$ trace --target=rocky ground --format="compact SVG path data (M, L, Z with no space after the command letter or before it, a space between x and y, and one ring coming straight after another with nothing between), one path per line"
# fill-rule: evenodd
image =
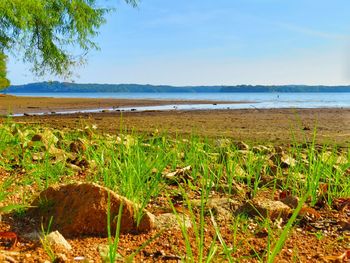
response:
M147 200L146 213L149 217L144 232L134 224L135 210L140 202L136 194L129 194L127 198L135 205L126 205L117 251L118 260L140 262L198 262L213 255L212 262L265 262L283 237L283 230L288 228L288 221L293 223L287 233L284 245L274 262L349 262L350 237L349 162L350 109L291 109L253 110L188 111L112 113L30 116L8 119L2 117L0 127L0 213L2 217L0 225L0 262L46 262L56 258L56 262L107 262L106 256L112 241L106 235L106 220L100 219L107 216L106 197L109 189L122 196L123 203L128 192L117 180L112 188L108 179L121 166L132 175L135 164L148 176L143 186L148 189L156 177L160 178L157 184L160 190ZM38 101L16 101L25 110L38 110ZM313 193L304 201L302 194L307 183L314 182ZM114 224L120 201L113 198L112 207ZM50 239L61 239L57 233L48 234L57 229L68 243L58 244ZM86 108L97 106L100 102L86 101ZM120 151L121 145L126 148L115 158L110 150ZM13 204L36 206L31 208L7 207ZM212 174L215 180L209 184L204 174ZM126 149L135 151L130 159L126 158ZM143 156L142 163L133 163L131 159ZM99 195L87 196L93 187ZM81 189L81 183L88 183L87 190ZM72 105L82 105L80 100L72 101ZM320 174L310 182L309 175ZM115 105L116 101L107 101L105 105ZM40 194L44 197L45 202L36 199ZM65 186L73 184L78 187L70 189ZM16 208L13 212L7 213L7 208ZM63 190L56 194L54 188ZM303 200L301 208L296 206ZM58 101L57 110L62 108ZM299 216L290 221L294 214ZM55 216L50 225L51 215ZM138 189L144 197L145 192Z
M271 143L276 145L289 144L297 141L301 143L312 141L315 137L316 143L337 144L348 146L350 142L350 109L272 109L260 110L252 109L250 110L228 110L194 111L166 111L119 113L108 113L36 116L15 118L14 121L34 123L57 128L77 128L86 123L95 123L99 132L107 132L112 134L122 129L131 132L143 132L150 133L157 129L162 132L174 135L194 134L205 137L216 138L223 137L255 144L262 144Z
M215 223L220 230L220 237L226 241L233 259L239 262L257 262L266 261L266 252L271 238L278 239L282 229L295 208L284 196L282 200L272 199L269 192L262 192L250 200L235 194L229 195L213 191L205 207L205 222L203 252L205 259L209 253L213 240L217 235ZM197 234L190 217L193 213L196 217L195 222L199 225L200 201L200 195L194 191L189 193L191 200L192 210L177 196L170 196L175 205L175 211L169 206L166 195L161 195L150 203L146 209L153 215L152 229L145 228L141 230L125 229L122 223L123 232L130 232L120 234L118 248L120 259L129 259L133 262L173 262L190 261L199 262L199 252ZM287 240L274 262L349 262L349 233L350 229L349 222L350 217L349 200L340 200L333 208L310 208L306 206L300 213L296 226L289 231ZM63 233L65 238L63 242L54 238L50 246L56 258L56 262L104 262L104 258L108 253L108 240L105 236L105 230L100 229L98 234L92 234L86 226L99 225L101 218L97 214L93 206L101 200L96 195L89 210L78 209L78 213L86 214L85 220L67 224L67 217L72 216L63 211L56 215L56 222L62 219L61 225L52 226ZM51 262L49 251L44 245L52 234L40 238L38 222L30 217L14 214L4 216L0 227L1 231L11 231L6 233L15 233L17 240L11 239L2 234L1 244L2 262ZM212 262L228 262L217 239L217 251ZM193 255L189 256L181 227L186 229ZM238 211L247 211L247 216L237 221L233 220ZM77 204L86 200L84 194L80 191L82 200L78 202L72 197L70 201ZM132 222L133 218L123 214L126 224ZM258 216L251 206L256 208L262 213L263 217ZM270 230L264 222L265 218L271 221ZM65 205L59 204L57 210L61 209ZM70 190L64 194L71 195ZM90 191L92 186L86 186ZM84 192L84 187L79 190ZM213 213L211 217L209 210Z
M139 262L198 262L212 257L212 262L261 262L267 261L279 243L282 247L273 262L349 262L350 241L349 156L348 148L327 145L309 144L282 146L267 144L253 146L227 138L219 138L206 142L200 137L190 139L169 137L156 131L142 136L126 134L110 135L97 133L94 125L62 129L48 128L41 125L22 125L9 122L1 125L0 163L2 201L0 207L2 218L0 225L0 249L3 262L43 262L47 261L64 262L108 262L108 252L113 243L107 236L107 215L110 210L113 237L118 216L121 215L119 242L116 250L119 260ZM139 225L134 224L139 202L124 199L131 191L117 181L124 172L132 174L137 156L142 156L138 174L145 174L144 189L157 182L156 191L150 199L141 199L130 193L127 199L148 200ZM30 204L30 208L17 208L11 214L4 211L12 204ZM310 183L315 185L309 196L300 195ZM134 189L144 196L148 194L140 189ZM121 174L116 170L124 164ZM113 159L113 153L119 152L117 158ZM114 189L120 196L106 188ZM102 159L105 165L97 165ZM121 202L124 206L119 210ZM60 167L59 172L53 172Z

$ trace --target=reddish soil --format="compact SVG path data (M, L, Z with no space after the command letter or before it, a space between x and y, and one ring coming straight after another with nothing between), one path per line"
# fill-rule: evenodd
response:
M288 238L282 250L274 262L349 262L335 259L350 249L350 241L349 230L345 230L329 224L329 222L336 222L341 219L350 221L350 207L346 207L343 212L324 208L317 210L322 219L317 227L313 227L313 219L300 217L299 227L295 228L289 233ZM134 262L179 262L187 253L184 238L181 231L172 226L164 231L154 230L148 233L138 234L121 234L118 251L123 257L129 256L146 242L152 240L149 244L136 255ZM242 224L235 228L231 221L218 222L221 235L226 241L228 247L233 249L232 256L239 262L259 262L266 260L266 252L268 244L267 230L254 219L246 219L245 228ZM12 231L18 234L18 242L14 247L10 247L14 240L9 239L1 239L0 250L3 254L22 262L43 262L50 259L39 241L30 241L24 234L33 231L33 222L17 214L15 215L5 216L0 224L0 231ZM56 254L63 253L67 258L67 262L79 262L73 258L81 257L85 258L86 262L102 262L99 250L108 244L108 239L100 237L82 237L67 239L73 248L71 252L64 251L56 248ZM172 210L167 203L165 194L149 203L148 210L155 214ZM206 216L204 255L208 253L210 242L216 236L210 216ZM198 246L195 233L192 228L187 231L189 235L195 261L198 260ZM171 196L173 202L178 204L177 211L188 214L188 210L176 196ZM222 262L221 247L212 262ZM198 192L188 190L187 192L191 198L199 198ZM211 198L223 197L219 192L213 192ZM225 196L238 201L241 197L233 195ZM273 242L278 239L278 235L274 235L274 240L269 242Z
M347 260L340 261L335 258L350 250L350 198L345 198L339 202L335 200L331 208L324 203L325 197L322 193L318 207L303 210L298 219L297 224L288 235L287 241L274 262L348 262ZM285 226L286 220L280 223L276 221L270 224L273 238L269 241L267 234L268 230L261 219L252 217L242 219L239 224L235 224L234 218L216 217L220 232L227 245L232 251L232 256L239 262L258 262L265 261L269 242L274 243L279 237L280 227ZM178 262L187 255L185 240L181 231L171 225L163 232L156 230L141 234L121 234L118 252L124 257L130 255L146 242L151 241L146 247L137 253L134 262ZM25 214L16 213L3 216L0 225L0 231L11 231L8 235L0 234L0 262L6 262L2 255L8 257L9 262L44 262L49 258L40 241L32 241L25 235L39 229L39 222L34 221ZM84 257L87 262L102 262L99 251L99 247L105 247L108 242L108 238L98 237L87 237L67 238L73 249L69 252L56 249L56 255L63 253L68 260L56 262L78 262L73 259L79 257ZM168 199L169 197L178 213L190 214L188 206L176 185L164 185L161 195L149 203L147 210L156 215L172 212ZM212 189L209 196L210 200L218 198L229 198L233 201L232 210L237 210L249 196L249 191L244 184L240 185L236 184L237 189L246 189L241 192L230 194L223 194L221 189ZM39 191L36 183L28 185L12 186L9 203L20 203L26 195L31 196ZM204 255L207 255L211 241L215 235L215 230L209 214L205 211ZM27 173L20 168L7 172L0 168L0 182L10 179L16 182L21 182ZM198 244L194 230L190 228L188 232L195 262L198 260ZM200 189L184 185L186 194L190 200L200 200ZM276 196L276 190L268 189L258 191L257 196L266 197ZM70 181L82 181L87 176L82 171L69 178ZM222 249L219 245L219 250L213 262L222 262ZM194 207L197 224L199 217L199 209ZM15 233L19 241L15 244L15 239L11 237L11 233ZM333 257L334 261L328 258Z

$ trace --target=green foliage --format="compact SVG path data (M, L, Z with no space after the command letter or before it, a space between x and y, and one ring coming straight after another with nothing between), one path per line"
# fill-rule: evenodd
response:
M99 48L92 39L97 35L100 27L105 21L104 15L112 9L97 6L97 0L6 0L0 2L0 53L6 51L16 51L12 54L23 56L23 60L33 64L34 72L40 75L48 73L64 76L70 75L72 66L83 62L84 56L89 50ZM79 47L82 51L82 55L74 56L71 52L72 47ZM125 0L129 4L136 5L137 0ZM0 74L5 71L0 69ZM0 57L0 61L6 61Z
M49 257L51 261L52 262L56 262L57 256L51 243L48 239L47 236L49 235L52 222L53 218L51 217L47 228L46 231L43 225L41 225L42 235L42 237L40 237L40 241L42 245L44 250Z
M6 67L6 61L7 57L2 53L0 51L0 90L5 88L9 86L10 84L9 80L6 77L7 70Z

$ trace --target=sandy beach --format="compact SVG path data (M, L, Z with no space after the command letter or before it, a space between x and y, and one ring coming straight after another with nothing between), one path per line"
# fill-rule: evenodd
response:
M260 143L280 143L287 144L296 141L301 142L312 141L316 129L316 141L320 143L334 143L346 145L350 142L350 109L251 109L247 110L227 110L163 111L134 112L124 113L116 112L94 113L80 113L61 115L27 116L14 118L19 122L30 122L60 128L78 128L89 123L95 124L101 132L115 133L121 126L128 131L141 132L152 132L156 130L173 134L195 134L210 137L228 137L236 140ZM15 113L54 112L58 111L91 109L102 108L165 105L170 104L213 103L213 101L182 101L148 100L104 99L55 98L0 96L0 113L4 114L10 110ZM214 103L233 103L220 101Z

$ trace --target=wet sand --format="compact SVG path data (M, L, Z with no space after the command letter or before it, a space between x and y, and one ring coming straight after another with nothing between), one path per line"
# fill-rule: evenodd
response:
M10 114L19 114L48 113L66 111L73 111L97 109L108 109L124 107L154 106L165 105L195 104L226 104L243 103L245 102L229 101L219 101L197 100L163 100L141 99L116 99L94 98L61 98L39 97L26 97L6 95L0 95L0 115Z

